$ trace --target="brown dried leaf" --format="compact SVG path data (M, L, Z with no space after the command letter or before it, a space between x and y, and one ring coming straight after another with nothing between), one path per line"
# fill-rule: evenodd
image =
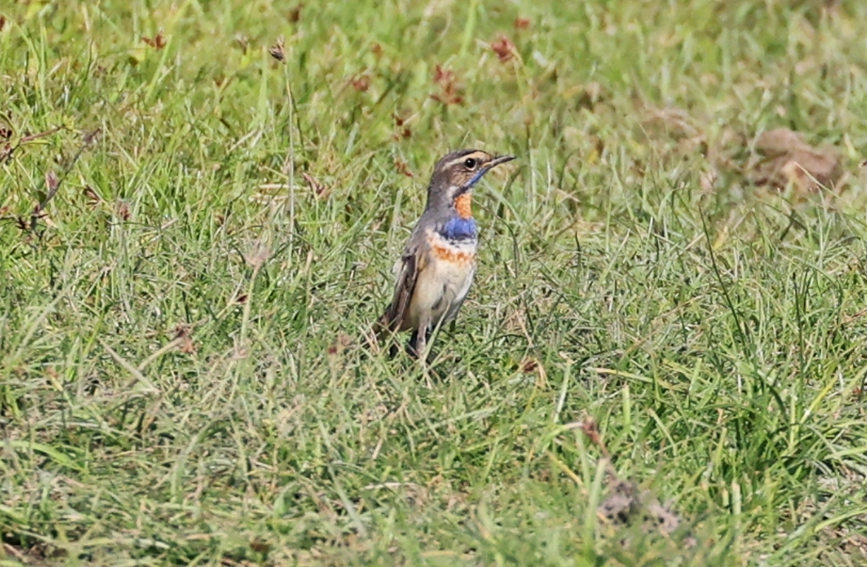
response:
M501 33L499 36L491 45L492 50L496 53L501 62L506 62L514 58L517 52L514 44L508 37Z
M531 23L529 19L521 17L517 17L514 21L514 28L517 30L529 29Z
M803 193L817 191L821 186L833 187L842 176L842 170L839 158L832 149L819 149L809 145L800 134L787 128L778 128L761 133L756 139L754 147L763 157L751 166L751 177L754 183L779 188L791 185Z
M142 36L142 40L149 46L159 50L159 49L163 49L166 45L166 40L161 30L157 35L152 38Z
M369 89L370 85L370 78L366 73L362 73L364 74L356 75L350 79L350 84L356 91L361 92L365 92Z
M454 72L450 70L443 69L438 63L435 68L434 81L440 88L440 92L430 97L446 105L455 105L463 103L463 97Z
M408 177L413 178L414 174L410 171L408 165L405 161L396 158L395 162L395 166L400 173Z

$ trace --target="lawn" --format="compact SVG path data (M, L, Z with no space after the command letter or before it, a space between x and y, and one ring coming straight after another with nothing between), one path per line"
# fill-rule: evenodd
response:
M84 2L17 0L0 7L0 500L0 565L768 565L867 565L867 168L861 166L867 144L867 3L857 1L673 2L388 1L279 3L263 0ZM436 159L464 146L519 156L483 179L473 200L482 240L477 278L455 326L440 330L430 367L371 348L363 338L392 295L392 266L424 204L425 188Z

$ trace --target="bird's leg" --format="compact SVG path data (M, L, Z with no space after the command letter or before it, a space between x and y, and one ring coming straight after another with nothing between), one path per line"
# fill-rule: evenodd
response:
M426 358L427 352L427 340L428 336L426 331L420 330L415 333L415 340L413 348L415 356L424 363Z
M430 368L428 362L428 342L432 333L430 317L422 317L417 333L416 348L418 359L422 367L424 379L428 388L432 388L432 384L430 374Z
M407 344L406 350L409 355L415 358L419 357L418 356L417 347L419 334L418 330L412 332L412 334Z
M431 333L430 326L430 321L429 317L424 317L419 321L419 325L412 335L409 344L409 350L410 354L422 361L423 365L426 361L427 353L427 343Z

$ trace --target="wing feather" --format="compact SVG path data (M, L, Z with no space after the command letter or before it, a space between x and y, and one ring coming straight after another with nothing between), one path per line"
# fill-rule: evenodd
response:
M402 256L392 301L378 321L377 335L381 338L400 329L403 323L414 292L419 273L424 265L419 261L418 246L406 250Z

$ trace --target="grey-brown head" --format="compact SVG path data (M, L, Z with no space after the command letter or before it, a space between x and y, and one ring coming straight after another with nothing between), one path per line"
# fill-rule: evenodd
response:
M449 153L438 161L433 172L428 190L428 201L427 208L445 208L452 205L458 197L469 192L473 187L489 170L498 165L516 159L512 155L495 156L484 151L473 149L465 149Z

